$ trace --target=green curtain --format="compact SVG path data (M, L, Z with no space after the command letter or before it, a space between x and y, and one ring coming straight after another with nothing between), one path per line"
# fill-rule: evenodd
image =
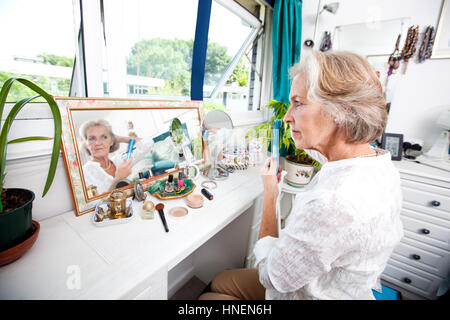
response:
M300 60L301 42L302 0L275 0L273 15L273 33L272 37L273 53L273 92L274 100L281 101L285 103L289 103L289 95L291 82L289 78L289 68Z

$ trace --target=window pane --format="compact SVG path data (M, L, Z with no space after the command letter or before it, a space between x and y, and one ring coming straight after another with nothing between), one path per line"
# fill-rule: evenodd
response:
M229 67L233 59L243 46L253 29L238 16L226 8L214 1L212 3L206 62L205 67L204 98L210 97L214 89L219 83L224 74ZM236 67L210 103L217 105L223 105L229 111L248 111L248 102L250 63L248 58L244 55L240 60Z
M123 2L122 10L117 12L105 10L106 29L110 20L114 23L123 20L123 34L121 42L124 54L116 63L126 65L126 74L123 81L124 91L128 97L147 96L190 96L190 87L193 41L195 33L198 0L173 0L159 1L137 0L127 0ZM107 56L112 54L106 46ZM109 92L109 95L118 96L115 92ZM108 32L106 43L115 39L108 39ZM111 16L115 14L123 17Z
M10 77L20 77L28 79L36 83L49 93L56 96L68 96L75 52L75 42L73 22L73 13L72 0L38 0L0 0L0 25L2 44L0 52L0 86ZM19 84L14 84L8 97L10 103L35 93Z

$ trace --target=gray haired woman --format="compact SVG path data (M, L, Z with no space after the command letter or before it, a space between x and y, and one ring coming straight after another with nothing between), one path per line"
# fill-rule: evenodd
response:
M118 150L121 143L129 143L131 138L126 136L118 136L113 133L112 128L109 122L105 120L88 120L80 126L79 132L82 139L82 147L92 159L83 164L83 173L86 186L96 186L99 194L113 190L117 182L121 179L127 178L131 174L133 164L137 162L145 156L150 150L153 145L153 140L150 138L136 138L136 149L133 153L133 156L127 161L119 155L110 156L110 154Z
M291 106L283 120L290 125L293 140L297 148L304 149L323 164L321 170L316 174L303 193L296 198L284 229L278 234L275 205L278 194L279 175L281 170L277 173L274 159L269 159L261 170L264 192L263 209L259 237L254 249L256 269L223 270L212 280L211 292L201 295L202 299L374 299L372 289L380 287L379 278L393 249L403 236L403 228L399 217L401 206L401 194L399 173L392 163L390 152L370 146L372 142L382 134L387 120L386 102L383 96L381 84L374 70L365 59L353 53L332 51L326 52L314 51L291 69L292 81L290 96Z

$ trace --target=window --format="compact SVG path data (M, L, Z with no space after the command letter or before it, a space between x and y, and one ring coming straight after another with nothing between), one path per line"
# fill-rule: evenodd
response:
M160 98L182 97L189 100L193 44L195 32L198 0L174 0L158 1L136 0L103 0L103 24L99 19L97 23L102 24L102 47L103 57L101 62L103 78L108 83L109 95L117 97L145 97L156 96Z
M255 41L261 22L248 12L233 1L216 0L212 2L205 71L204 92L205 102L218 103L226 107L227 112L244 111L253 110L252 103L248 98L250 91L254 84L251 77L252 65L252 56L253 48L257 42Z
M0 52L0 86L10 77L20 77L28 79L36 83L52 95L67 96L69 92L75 53L75 42L73 22L74 20L72 0L41 0L37 1L29 0L1 0L0 5L0 25L2 44ZM20 85L13 85L7 100L12 103L24 97L24 93L32 93Z

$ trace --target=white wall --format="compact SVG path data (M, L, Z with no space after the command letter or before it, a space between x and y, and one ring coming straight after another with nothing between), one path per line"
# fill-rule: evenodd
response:
M450 88L450 59L432 59L420 64L413 58L409 62L406 74L399 77L392 100L386 132L404 134L406 140L413 138L424 140L424 151L429 149L441 130L434 125L439 113L450 108L450 96L448 92ZM315 49L320 45L320 41L324 31L333 32L336 26L359 23L364 23L376 20L385 20L406 17L410 17L411 24L418 25L421 33L427 25L437 26L441 4L441 0L398 0L394 1L388 0L339 0L340 5L336 15L325 12L320 15L319 23L316 34ZM302 41L313 38L315 20L317 15L318 1L304 0L302 10L303 19L302 30ZM309 50L302 47L302 56ZM322 1L323 5L334 1ZM405 42L401 41L400 50ZM392 43L392 51L396 44Z

